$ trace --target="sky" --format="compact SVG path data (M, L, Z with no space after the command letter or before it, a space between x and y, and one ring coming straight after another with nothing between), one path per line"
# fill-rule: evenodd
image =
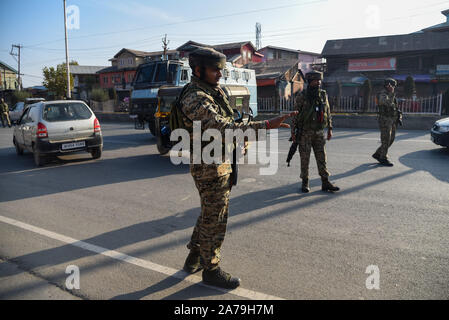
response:
M433 0L375 0L276 0L243 1L239 0L215 1L199 0L195 1L111 0L67 0L68 16L69 57L81 65L110 66L110 59L123 48L147 51L162 51L162 37L167 34L169 49L175 49L190 40L210 45L246 41L256 44L255 25L260 22L262 31L262 47L269 45L320 53L328 40L412 33L433 25L446 22L441 12L449 8L449 1ZM42 69L65 62L64 21L63 0L0 0L0 60L17 70L17 61L10 54L12 45L21 45L21 68L23 86L27 87L42 84Z

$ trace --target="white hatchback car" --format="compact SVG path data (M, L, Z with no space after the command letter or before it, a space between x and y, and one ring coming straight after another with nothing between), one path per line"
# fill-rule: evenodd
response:
M17 102L11 109L10 107L9 115L11 123L16 123L20 118L24 110L29 105L37 102L44 101L46 100L42 98L27 98L26 97L25 102Z
M86 151L92 154L93 158L97 159L101 157L103 146L103 141L101 129L99 122L92 110L82 101L72 100L62 100L60 101L52 101L40 102L27 106L14 129L13 137L13 141L18 155L22 155L25 149L33 152L35 164L39 166L45 163L48 157L67 154L73 152Z

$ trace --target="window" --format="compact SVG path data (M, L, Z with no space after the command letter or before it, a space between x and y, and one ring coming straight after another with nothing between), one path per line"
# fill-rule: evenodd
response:
M152 64L151 65L144 67L141 69L139 71L136 78L136 83L144 83L151 82L153 78L154 68L155 70L155 66L156 65Z
M231 73L231 77L236 80L238 80L240 77L240 72L235 70L234 69Z
M154 82L163 82L166 80L167 72L167 68L166 64L158 64L156 70Z
M131 65L133 65L133 58L129 58L128 60L128 64Z
M181 72L181 79L179 80L183 81L187 81L188 79L188 71L187 69L183 69Z
M103 79L104 84L107 84L108 82L108 76L104 76Z
M229 78L230 74L229 70L228 69L224 69L223 71L223 75L225 79Z
M62 121L83 120L89 119L92 115L92 114L88 107L81 103L64 103L62 104L50 104L45 106L43 112L43 119L50 122Z

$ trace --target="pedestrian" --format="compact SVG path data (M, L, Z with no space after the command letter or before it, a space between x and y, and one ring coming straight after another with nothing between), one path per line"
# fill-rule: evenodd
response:
M372 156L374 158L382 165L390 167L394 165L389 159L388 154L388 150L394 142L398 122L402 121L400 112L398 108L398 102L394 92L397 85L396 79L388 78L384 82L384 89L380 94L378 98L378 120L381 137L381 145Z
M248 124L234 122L233 111L224 92L218 84L226 64L226 56L213 49L207 48L198 48L189 54L189 63L192 70L192 78L190 83L186 85L180 98L179 108L182 120L182 126L190 133L191 143L191 158L190 171L201 199L201 214L198 218L192 234L191 239L187 246L190 251L185 261L184 270L190 273L194 273L203 269L202 278L204 283L225 288L237 288L240 284L240 279L222 270L219 265L221 247L224 240L227 224L230 192L232 187L231 178L232 169L229 161L225 161L223 151L223 159L222 163L205 164L202 159L200 164L193 164L193 139L197 139L201 142L201 137L193 137L193 121L201 121L201 136L204 131L211 128L219 130L225 142L225 129L272 129L290 126L282 122L287 118L294 115L294 113L264 121L255 121ZM222 149L234 147L233 143L229 146L224 145ZM202 142L202 149L208 143Z
M299 112L294 119L291 133L293 141L296 141L295 132L302 132L298 139L301 163L301 170L300 177L302 181L301 191L305 193L310 192L309 181L309 166L311 150L313 149L318 168L318 171L322 181L322 190L333 192L340 190L337 186L333 185L329 180L330 175L327 169L327 163L325 147L326 140L324 130L327 127L327 140L331 140L332 136L332 120L326 91L321 89L321 84L323 77L322 73L317 71L313 71L306 74L307 88L297 95L295 102L295 109Z
M9 116L9 109L8 104L3 100L5 99L1 98L0 108L1 116L2 126L5 127L5 120L9 128L10 126L11 128L11 124Z

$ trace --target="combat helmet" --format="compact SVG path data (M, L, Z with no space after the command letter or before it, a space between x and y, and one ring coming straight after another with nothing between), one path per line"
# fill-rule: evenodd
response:
M307 81L309 83L314 80L323 80L323 73L318 71L314 71L316 70L306 73L305 77Z
M211 48L204 47L200 47L192 51L189 55L189 64L193 71L196 66L205 67L224 69L226 65L226 56L223 54Z
M397 85L397 81L395 79L391 78L386 78L384 81L384 87L385 87L389 84L390 84L394 87L398 86Z

